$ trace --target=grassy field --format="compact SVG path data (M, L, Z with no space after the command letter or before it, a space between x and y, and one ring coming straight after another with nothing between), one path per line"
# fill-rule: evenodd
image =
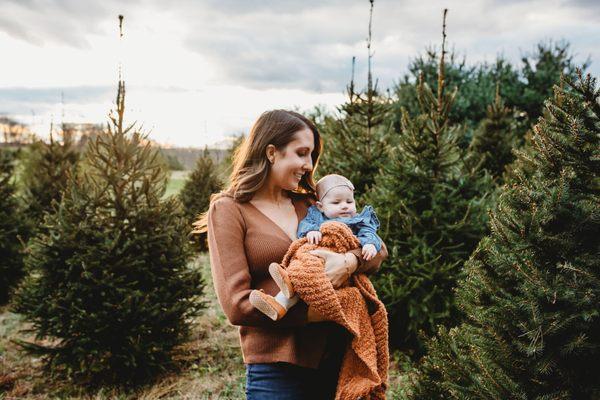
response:
M166 189L165 196L168 196L179 193L183 187L188 175L192 171L187 170L183 171L172 171L171 176Z

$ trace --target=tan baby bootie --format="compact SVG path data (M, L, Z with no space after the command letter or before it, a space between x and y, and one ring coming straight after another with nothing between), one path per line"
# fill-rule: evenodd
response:
M276 263L271 263L269 266L269 272L271 276L278 286L283 294L288 298L292 298L295 293L293 286L287 272L280 264Z
M249 301L254 307L273 320L276 321L284 317L287 311L274 297L267 294L261 289L259 290L252 290L249 296Z

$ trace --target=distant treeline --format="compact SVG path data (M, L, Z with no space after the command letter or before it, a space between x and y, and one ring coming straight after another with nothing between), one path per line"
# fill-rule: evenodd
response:
M201 157L204 150L199 148L161 148L160 151L169 162L171 169L176 169L193 170L197 160ZM221 163L227 154L227 150L223 149L208 149L210 155L214 162L217 164ZM182 168L174 168L174 160L178 161L181 165Z

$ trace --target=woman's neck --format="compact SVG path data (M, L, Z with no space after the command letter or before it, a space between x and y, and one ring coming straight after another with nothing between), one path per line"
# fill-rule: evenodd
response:
M288 194L285 190L280 187L274 185L266 184L256 192L252 198L252 200L258 201L262 201L271 203L279 205L286 204L290 198Z

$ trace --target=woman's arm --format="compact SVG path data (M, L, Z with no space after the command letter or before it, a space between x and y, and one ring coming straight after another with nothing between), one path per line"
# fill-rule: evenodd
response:
M323 259L325 263L325 272L332 284L334 288L338 287L349 278L352 273L357 272L371 274L378 270L382 261L388 256L386 245L381 241L382 246L380 251L372 259L367 261L362 258L362 251L360 248L344 253L338 253L334 251L325 249L319 249L311 250L310 253Z
M379 270L381 264L388 256L388 252L385 243L381 240L381 249L372 259L367 261L362 258L362 251L360 248L349 251L357 257L358 261L358 266L355 272L358 272L368 274L372 274Z
M210 206L208 214L208 236L211 270L214 285L218 300L224 312L231 324L235 325L272 327L301 326L307 324L307 305L301 301L291 308L284 318L278 321L273 321L261 312L255 309L249 301L249 296L251 289L251 277L244 248L244 238L245 234L244 221L240 211L234 200L230 198L222 198L217 200Z

